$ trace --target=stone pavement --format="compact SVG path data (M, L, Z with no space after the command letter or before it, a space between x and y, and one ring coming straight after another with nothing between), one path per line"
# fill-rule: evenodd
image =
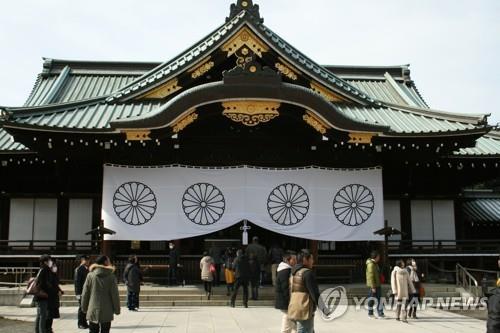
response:
M256 332L279 332L281 313L273 308L265 307L236 308L208 306L206 307L177 307L145 308L137 312L129 312L126 308L122 308L122 315L116 316L112 327L112 331L123 333L161 333L165 332L202 333L216 332L221 333ZM395 321L393 312L387 311L388 319L381 320L368 318L365 311L356 311L354 307L350 307L347 314L328 323L317 316L315 323L317 333L336 332L358 332L383 333L401 331L408 333L419 332L434 333L462 332L466 333L485 332L485 321L475 319L439 310L429 309L420 312L420 320L410 320L408 324ZM61 308L62 318L54 322L54 332L59 333L66 333L87 332L76 328L76 308L72 307ZM0 316L6 318L27 321L34 321L36 308L0 307ZM0 326L0 332L7 331ZM14 331L7 329L9 333Z

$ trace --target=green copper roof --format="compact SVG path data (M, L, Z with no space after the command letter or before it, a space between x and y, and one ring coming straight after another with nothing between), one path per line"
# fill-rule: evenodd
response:
M472 148L463 148L458 151L453 154L459 156L489 156L493 155L496 156L500 156L500 131L491 131L491 132L480 138L476 142L476 146Z

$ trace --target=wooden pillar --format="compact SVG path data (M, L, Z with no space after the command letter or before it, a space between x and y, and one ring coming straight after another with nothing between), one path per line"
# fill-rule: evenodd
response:
M401 230L403 233L401 239L406 241L404 247L411 247L411 242L407 242L412 240L412 235L411 212L411 200L407 198L402 198L400 201L400 206L401 226Z
M102 240L101 243L101 254L105 255L111 258L112 256L112 241Z
M310 243L310 250L313 256L315 262L317 263L319 262L318 255L318 241L316 240L311 240Z
M9 236L9 229L10 209L10 198L6 196L0 196L0 240L7 240Z
M58 198L57 205L57 224L56 239L60 241L61 240L68 240L69 220L69 199L62 196ZM67 243L60 242L62 243L57 243L57 248L62 249L66 248Z

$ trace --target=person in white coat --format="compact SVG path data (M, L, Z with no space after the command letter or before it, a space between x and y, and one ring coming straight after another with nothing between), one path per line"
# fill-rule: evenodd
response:
M201 279L204 283L204 286L207 297L209 301L212 293L212 290L213 272L212 272L214 264L214 260L209 256L207 251L203 252L203 257L200 262L201 278Z
M399 269L393 270L393 274L391 274L391 287L397 303L396 310L396 320L400 320L402 316L402 321L406 323L407 321L406 305L411 294L415 294L415 289L412 282L411 282L409 273L405 268L404 260L399 262Z

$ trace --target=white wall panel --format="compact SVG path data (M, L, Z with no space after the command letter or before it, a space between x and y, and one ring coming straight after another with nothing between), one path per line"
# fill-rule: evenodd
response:
M9 233L9 240L32 240L33 232L33 216L34 199L24 199L12 198L10 201ZM30 245L27 243L15 243L9 243L9 245Z
M432 218L431 201L429 200L411 200L411 215L412 235L412 239L417 240L433 240L433 235Z
M433 200L434 224L434 231L435 239L456 240L455 219L454 204L453 200Z
M57 199L35 199L35 208L34 231L34 240L57 240ZM39 243L35 242L35 245L52 246L56 243Z
M70 199L69 201L68 236L68 240L91 240L91 235L86 235L84 234L92 229L92 217L93 199Z

